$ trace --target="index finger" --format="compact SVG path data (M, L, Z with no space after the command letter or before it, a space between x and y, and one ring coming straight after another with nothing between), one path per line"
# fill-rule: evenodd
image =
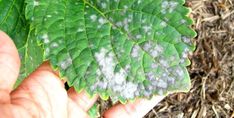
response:
M5 34L4 32L0 31L0 90L8 93L12 91L14 84L18 76L19 72L20 65L20 61L18 53L16 48L13 42L10 38L10 37Z
M156 105L166 96L155 96L150 100L142 99L134 101L136 102L125 104L127 105L119 104L118 104L108 110L104 113L104 117L107 118L120 118L118 117L125 118L141 118L146 114Z

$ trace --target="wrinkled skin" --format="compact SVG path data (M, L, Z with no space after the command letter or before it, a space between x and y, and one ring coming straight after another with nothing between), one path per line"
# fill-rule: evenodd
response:
M0 31L0 115L1 118L65 118L84 118L89 117L87 112L92 106L95 102L98 97L97 95L92 98L88 97L85 92L77 93L71 87L67 92L64 87L64 83L58 76L51 68L48 62L43 64L34 72L30 76L26 78L23 82L17 89L13 90L13 86L16 80L19 73L20 63L19 55L15 46L11 39L4 33ZM119 118L134 118L143 116L151 109L161 100L163 99L163 96L159 96L149 100L137 100L133 103L129 103L125 105L119 104L115 105L104 113L103 116L107 118L109 117L112 118L118 117Z

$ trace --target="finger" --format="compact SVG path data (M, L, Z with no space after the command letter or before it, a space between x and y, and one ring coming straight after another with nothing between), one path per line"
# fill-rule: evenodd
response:
M15 82L19 73L20 63L19 55L18 54L17 50L13 42L5 33L0 31L0 90L3 91L3 90L7 92L8 93L12 90Z
M45 65L47 66L42 66L38 69L41 69L46 70L51 72L57 76L59 77L60 75L59 71L57 70L54 71L51 67L50 63L48 62L50 61L47 61L45 62L41 65ZM67 79L66 77L62 77L64 78L59 78L59 79L63 84L64 85L66 83Z
M84 109L82 109L77 105L76 104L73 100L69 99L68 106L68 118L77 118L79 115L79 118L89 118L88 114L86 114L88 113L82 110Z
M67 117L67 112L68 96L63 84L59 78L50 67L49 63L45 63L34 72L26 79L23 82L16 90L11 93L12 99L12 104L16 104L22 106L33 114L36 111L32 111L34 107L32 107L33 105L41 111L38 113L45 113L43 114L44 116L42 117L49 117L62 118Z
M88 95L87 94L85 91L80 92L82 93L77 93L73 87L69 89L68 92L68 96L79 106L85 111L88 111L93 105L96 101L98 97L97 95L93 96L92 98Z
M125 118L141 118L146 114L157 104L165 97L163 96L156 96L149 100L144 99L138 100L137 100L133 103L129 103L125 105L122 104L118 104L108 110L104 113L104 117L107 118L120 118L118 117Z

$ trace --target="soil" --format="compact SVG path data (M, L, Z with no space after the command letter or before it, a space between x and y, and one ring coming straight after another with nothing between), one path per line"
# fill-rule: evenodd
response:
M190 91L186 93L178 93L170 94L149 112L144 118L234 118L234 0L186 0L186 6L189 6L192 10L190 17L194 19L194 28L198 34L193 40L197 47L195 52L190 56L191 64L188 68L191 78L192 86ZM110 101L105 101L99 100L98 103L100 107L100 112L102 113L112 105Z

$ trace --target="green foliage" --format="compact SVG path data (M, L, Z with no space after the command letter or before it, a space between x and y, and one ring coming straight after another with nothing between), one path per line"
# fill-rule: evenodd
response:
M90 109L88 112L88 113L90 117L91 118L96 118L100 117L99 110L99 106L96 104L94 104Z
M190 87L190 82L189 75L186 68L190 63L187 57L187 53L193 51L195 48L189 39L195 37L196 33L189 26L194 22L186 16L190 10L183 6L185 0L87 0L13 0L7 1L0 1L0 7L4 9L0 11L0 26L1 30L6 31L14 40L22 57L21 79L36 69L43 61L48 60L52 63L54 69L58 69L61 76L66 76L69 86L74 86L78 92L84 89L91 95L98 93L104 100L110 96L113 100L119 100L124 103L128 100L132 100L138 97L151 97L156 94L166 94L177 91L187 91Z

